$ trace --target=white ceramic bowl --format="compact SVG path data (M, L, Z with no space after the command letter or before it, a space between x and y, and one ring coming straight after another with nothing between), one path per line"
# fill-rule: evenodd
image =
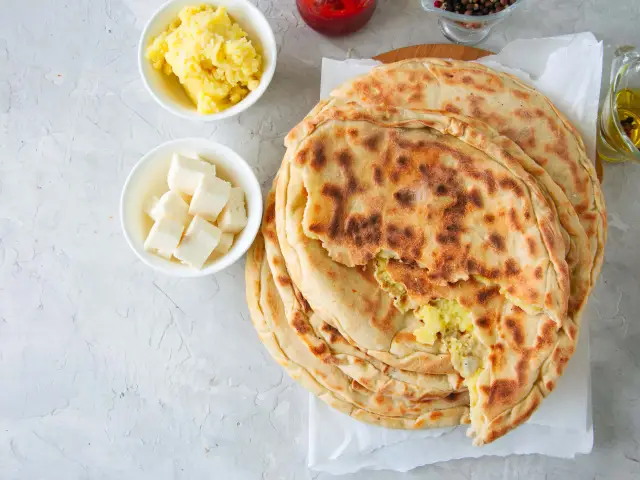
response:
M248 249L257 235L261 221L263 205L260 185L252 169L236 152L221 144L204 139L194 138L185 138L170 141L160 145L142 157L132 170L126 181L122 192L120 209L123 232L130 247L143 262L155 269L169 275L180 277L201 277L218 272L236 262ZM229 252L221 256L210 258L201 270L195 269L181 263L175 259L168 260L145 250L144 241L154 222L144 213L144 207L152 196L159 197L169 189L166 179L173 153L179 153L189 156L198 155L216 165L216 174L236 187L241 187L245 193L248 221L247 226L235 237L233 245Z
M174 114L184 118L200 121L215 121L236 115L253 105L265 92L273 77L276 65L277 49L274 33L265 17L260 10L247 0L170 0L158 9L148 22L143 31L139 42L138 57L139 70L144 84L151 95L162 107ZM207 115L198 113L196 108L186 94L175 75L170 77L153 68L151 62L145 58L145 51L152 39L162 32L176 17L184 6L207 4L226 7L230 15L248 35L263 57L263 72L258 88L251 92L239 103L221 112Z

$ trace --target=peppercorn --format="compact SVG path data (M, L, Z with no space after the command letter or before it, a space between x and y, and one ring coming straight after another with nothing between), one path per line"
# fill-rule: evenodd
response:
M451 12L455 12L466 15L482 16L500 12L512 5L516 3L517 0L434 0L434 7L446 10Z

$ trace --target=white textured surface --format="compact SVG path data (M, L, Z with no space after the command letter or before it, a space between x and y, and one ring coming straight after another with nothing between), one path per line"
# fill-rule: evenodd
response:
M117 215L119 192L130 167L147 151L168 138L203 136L224 142L251 160L266 189L282 157L282 136L317 100L321 56L344 58L352 47L354 56L368 56L405 45L442 41L434 19L421 12L417 0L384 0L366 31L346 39L332 40L320 37L301 24L290 0L257 0L276 32L280 53L277 75L264 97L248 112L218 124L204 125L180 120L161 110L143 90L136 68L136 46L142 14L161 0L1 1L0 28L0 479L163 479L167 478L282 479L331 478L306 471L306 393L287 378L261 347L249 320L244 300L242 263L212 278L176 281L154 273L131 254L121 234ZM606 265L592 302L597 314L591 337L595 439L595 451L572 462L535 456L459 461L418 469L401 478L541 478L640 478L640 320L640 250L640 166L626 165L606 168L605 188L611 223ZM485 46L496 50L509 40L589 30L610 44L640 43L638 0L531 0L527 9L501 25ZM394 479L402 476L378 471L352 476L357 479Z

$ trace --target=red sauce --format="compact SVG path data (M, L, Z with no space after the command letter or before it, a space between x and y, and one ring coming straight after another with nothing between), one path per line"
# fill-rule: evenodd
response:
M374 12L376 5L376 0L296 0L298 9L304 21L313 29L325 35L334 36L344 35L352 33L362 28L370 19Z

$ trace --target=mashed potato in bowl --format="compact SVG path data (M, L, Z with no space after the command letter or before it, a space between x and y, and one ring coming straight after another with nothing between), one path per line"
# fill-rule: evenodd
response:
M212 114L222 111L239 102L259 85L262 71L262 58L249 38L239 25L232 20L224 7L216 7L212 5L202 5L182 8L177 19L152 41L145 52L153 67L167 75L175 75L201 114Z

